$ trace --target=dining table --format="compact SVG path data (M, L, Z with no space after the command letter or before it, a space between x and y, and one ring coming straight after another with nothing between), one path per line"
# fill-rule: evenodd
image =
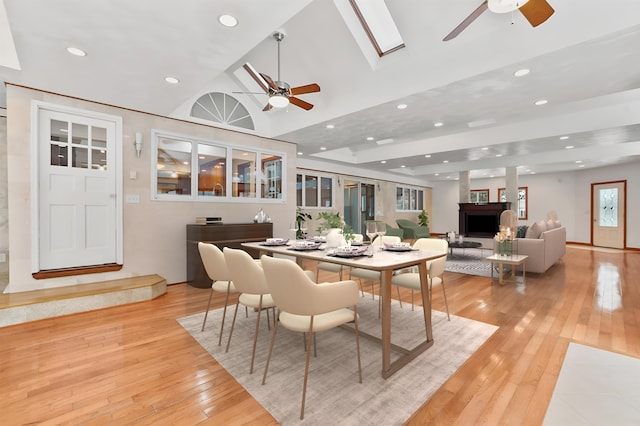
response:
M268 244L264 242L250 242L241 244L243 247L259 251L261 255L281 255L293 257L301 267L304 260L335 263L347 267L362 268L381 272L380 286L382 299L381 328L382 369L381 375L384 379L388 378L433 345L434 341L432 329L431 306L429 296L427 262L443 255L440 251L419 250L411 249L404 251L372 247L373 251L366 255L343 257L337 254L336 249L327 249L324 244L314 249L296 249L291 243L279 245ZM417 266L421 284L421 292L425 329L425 339L412 348L405 348L392 343L391 291L391 281L394 271ZM391 351L396 352L399 356L392 361Z

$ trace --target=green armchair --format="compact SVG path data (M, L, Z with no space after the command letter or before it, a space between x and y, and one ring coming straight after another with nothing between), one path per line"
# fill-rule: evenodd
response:
M403 230L405 239L409 239L413 240L421 238L430 238L430 231L428 227L422 226L409 220L401 219L397 219L396 222L401 230Z
M396 228L393 227L386 223L385 222L386 228L386 234L384 235L391 236L396 236L400 238L401 239L403 239L404 235L404 231L402 229Z

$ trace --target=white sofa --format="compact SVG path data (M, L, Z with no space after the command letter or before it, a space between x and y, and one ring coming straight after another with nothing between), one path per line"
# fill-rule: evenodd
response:
M517 253L520 255L525 255L529 256L526 262L526 272L542 273L547 270L566 253L566 228L557 222L557 227L552 229L544 228L537 238L533 238L541 228L541 225L544 221L534 223L530 228L537 228L530 232L527 229L527 236L517 239Z

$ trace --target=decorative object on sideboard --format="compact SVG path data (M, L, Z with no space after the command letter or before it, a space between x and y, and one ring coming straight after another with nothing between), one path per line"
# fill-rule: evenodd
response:
M254 218L253 222L256 223L267 223L271 222L271 219L269 215L264 212L262 208L259 208L258 212Z

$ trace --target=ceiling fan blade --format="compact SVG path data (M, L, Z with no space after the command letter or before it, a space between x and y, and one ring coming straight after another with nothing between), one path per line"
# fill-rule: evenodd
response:
M297 95L310 93L319 92L321 87L317 84L313 83L314 84L310 84L302 86L295 87L290 89L290 93L293 95Z
M243 67L256 82L262 89L266 93L268 93L268 89L264 82L260 77L257 72L249 63L244 63Z
M488 0L486 0L477 8L466 18L450 33L442 41L448 41L456 37L467 27L481 15L485 11L488 9Z
M297 106L306 110L309 110L313 108L313 105L309 103L298 98L291 96L293 97L289 97L289 102Z
M546 0L530 0L519 8L520 11L533 27L535 27L545 22L554 12L554 10L549 4Z
M270 111L272 109L272 105L271 104L267 102L267 103L263 109L262 111Z
M267 83L271 89L277 92L281 91L280 90L271 77L265 74L261 73L260 74L260 75Z

